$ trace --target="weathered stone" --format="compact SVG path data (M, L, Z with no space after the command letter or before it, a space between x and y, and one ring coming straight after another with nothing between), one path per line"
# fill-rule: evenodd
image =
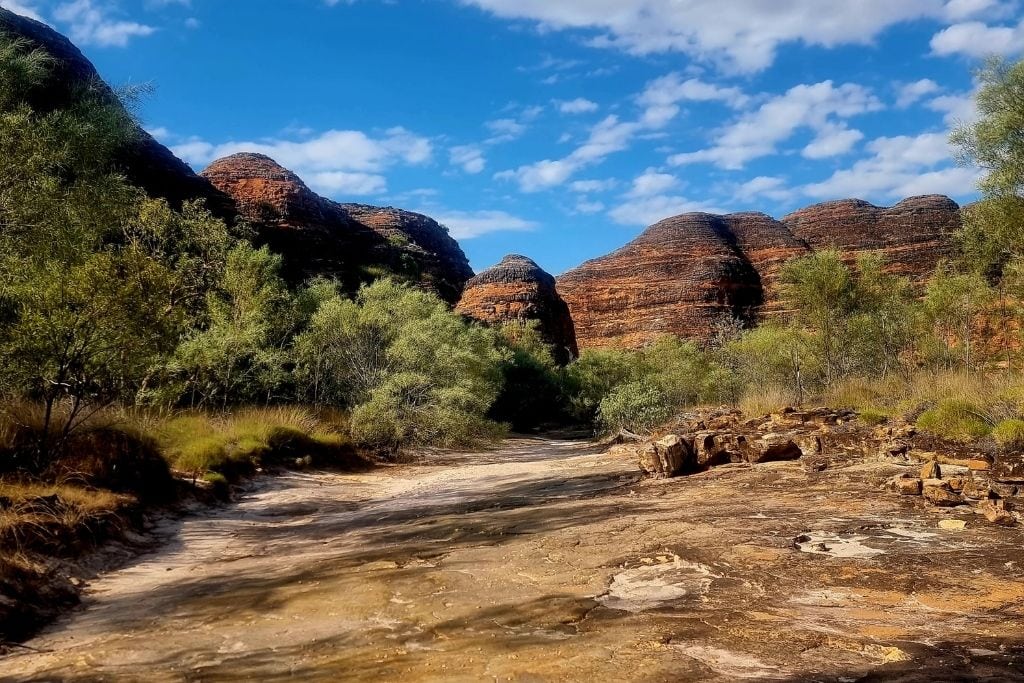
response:
M641 470L648 474L658 477L673 477L693 469L695 464L694 454L691 446L688 442L677 435L669 435L652 443L642 445L637 452L638 460Z
M965 486L965 479L962 477L949 477L945 480L950 487L954 492L961 493Z
M284 276L298 283L314 276L336 277L347 289L355 289L365 278L368 270L378 269L412 281L454 304L460 296L465 283L473 274L464 253L445 228L426 216L398 209L354 204L340 204L315 194L293 173L263 154L240 153L214 161L201 175L235 201L240 213L257 228L258 240L284 256Z
M1005 505L1000 505L1001 501L987 501L981 505L979 509L990 523L1002 526L1014 526L1017 522L1015 516L1005 508Z
M696 463L698 467L705 468L730 462L730 447L735 451L737 447L733 435L726 435L708 431L703 431L694 435L693 440Z
M939 464L934 461L925 463L921 468L920 475L921 479L941 479L941 470Z
M965 497L973 499L984 499L988 497L990 491L988 483L981 480L970 477L964 480L963 484L963 488L961 492Z
M921 495L922 491L922 480L918 478L900 478L896 480L897 491L902 495L912 495L914 496Z
M898 458L906 455L910 449L910 445L908 442L901 440L893 440L884 444L881 450L883 455L892 458Z
M555 279L530 259L520 255L508 255L501 262L470 279L467 283L456 309L459 313L489 324L537 322L540 334L555 350L556 360L563 364L579 355L573 323L567 306L556 290Z
M889 208L878 207L860 200L847 199L817 204L792 213L780 220L794 235L815 250L836 248L851 265L862 253L882 256L888 271L905 276L917 283L922 283L931 275L939 261L951 253L953 236L961 225L960 208L946 196L927 195L908 198Z
M777 461L797 460L802 456L802 451L795 441L792 434L767 434L757 439L742 441L741 450L746 461L753 464Z
M1024 482L1024 455L1017 453L1012 454L1001 454L996 457L989 470L989 475L994 479L1000 481Z
M984 472L990 470L991 464L988 460L980 459L972 459L968 461L968 468L972 471Z
M923 480L922 494L924 498L934 505L942 507L950 507L965 504L965 501L962 496L952 491L947 483L941 481L935 483L936 480Z

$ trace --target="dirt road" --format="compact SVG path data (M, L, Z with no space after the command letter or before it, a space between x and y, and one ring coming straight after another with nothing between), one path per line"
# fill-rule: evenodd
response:
M729 465L683 479L640 482L632 460L603 454L586 442L515 439L496 451L452 456L359 474L292 474L262 482L257 490L212 515L179 521L167 546L93 582L80 609L28 644L35 650L0 659L0 678L7 680L140 680L624 681L737 680L1024 680L1024 554L1021 531L991 528L968 513L925 511L877 487L885 472L867 465L811 473L796 463ZM938 527L942 519L965 519L962 532Z

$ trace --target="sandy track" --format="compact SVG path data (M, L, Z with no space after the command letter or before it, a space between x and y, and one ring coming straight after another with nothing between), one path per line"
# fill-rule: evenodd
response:
M936 513L918 510L873 485L883 473L864 467L809 474L796 463L724 467L682 480L639 482L633 461L600 454L587 442L516 439L495 451L457 455L359 474L292 474L266 481L236 503L211 515L178 521L167 546L90 585L82 607L28 644L40 651L0 659L0 674L11 680L486 680L856 680L866 674L889 680L950 680L1024 680L1024 581L1020 531L987 528L971 518L964 533L938 530ZM792 541L803 532L822 538L828 552L799 552Z

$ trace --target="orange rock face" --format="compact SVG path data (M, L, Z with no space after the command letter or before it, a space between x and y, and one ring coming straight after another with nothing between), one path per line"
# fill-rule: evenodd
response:
M285 275L294 282L321 275L337 277L349 290L381 273L381 269L395 274L437 294L450 303L457 302L465 283L473 274L464 253L443 227L428 217L397 209L337 203L319 196L307 187L299 177L264 155L241 153L215 161L202 173L214 186L234 199L241 214L258 228L260 240L285 257Z
M930 275L939 261L950 255L952 247L951 237L961 226L960 207L948 197L938 195L910 197L889 208L878 207L860 200L841 200L814 205L788 215L781 220L795 235L814 249L836 248L852 261L862 254L877 254L884 258L888 270L920 283Z
M563 363L578 355L575 331L568 307L556 290L555 279L530 259L519 255L508 255L499 263L469 280L456 310L462 314L489 324L512 322L537 321L542 335L555 349L556 360Z
M890 208L880 208L859 200L845 200L810 206L778 221L761 213L740 213L723 216L695 213L673 217L654 224L629 244L611 254L587 262L558 278L558 289L570 307L580 348L620 346L638 348L665 333L705 341L714 335L717 324L734 317L750 324L784 313L779 298L779 270L787 260L819 249L836 248L852 263L860 254L875 253L886 261L888 270L922 284L941 259L951 254L951 235L961 226L958 204L943 196L921 196L905 200Z
M619 346L638 348L665 334L705 340L714 335L717 324L732 319L753 320L763 300L762 282L751 253L765 273L765 280L771 284L783 260L806 250L783 225L761 214L736 214L722 217L703 213L690 213L666 219L648 228L640 236L614 253L589 261L557 278L559 291L570 307L580 348Z

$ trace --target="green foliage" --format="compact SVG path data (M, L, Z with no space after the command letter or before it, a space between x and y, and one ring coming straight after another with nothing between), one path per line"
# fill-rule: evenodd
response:
M1007 449L1019 450L1024 448L1024 419L1015 418L1004 420L998 423L992 431L992 435L996 441L1002 448Z
M389 451L410 445L461 445L495 434L495 426L485 418L502 385L501 363L508 357L498 346L494 332L465 321L434 296L385 279L361 288L354 302L337 296L323 300L304 332L294 341L299 376L306 379L315 402L351 407L351 432L357 441Z
M954 273L941 266L929 281L924 300L924 317L933 336L931 345L924 347L931 350L926 360L950 369L957 365L965 369L973 368L978 360L974 351L974 338L983 316L995 299L995 294L984 278L974 273Z
M922 429L953 440L969 441L986 436L992 432L991 419L976 405L968 401L957 399L941 399L937 405L921 414L917 421L917 426Z
M513 322L501 326L497 329L499 346L503 349L505 358L501 363L502 389L490 410L490 416L497 421L510 424L514 430L524 431L563 420L567 417L560 369L557 365L551 348L544 340L535 321L524 324Z
M646 380L641 380L622 384L616 387L600 402L599 411L600 422L606 431L615 431L619 429L627 429L636 433L648 433L671 417L674 411L667 397L659 387Z
M878 425L887 421L890 417L884 412L874 408L864 408L858 412L858 416L861 421L870 426Z
M639 380L645 375L639 354L630 351L617 349L589 349L583 351L578 359L567 367L566 374L566 390L570 397L571 407L576 416L585 420L593 419L596 415L600 404L615 388L622 384Z

